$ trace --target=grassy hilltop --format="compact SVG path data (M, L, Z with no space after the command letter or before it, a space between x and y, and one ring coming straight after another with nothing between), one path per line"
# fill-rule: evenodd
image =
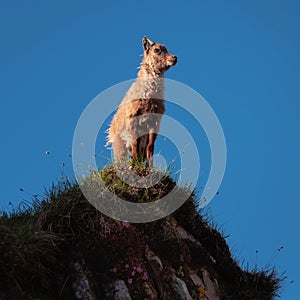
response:
M169 216L153 222L135 224L112 219L104 215L87 201L77 183L66 181L54 185L42 201L35 200L31 205L24 205L10 213L2 213L0 220L0 299L192 299L265 300L274 299L280 286L280 280L274 270L243 270L232 256L223 236L207 219L196 210L197 196L193 193L181 207ZM114 165L86 179L85 183L94 188L101 203L102 192L96 190L97 178L101 177L106 184L106 188L125 200L138 203L151 202L162 197L175 187L185 193L184 189L176 186L172 178L165 174L155 186L145 189L139 189L131 187L122 181L116 174ZM140 175L144 175L150 171L141 166L136 172Z

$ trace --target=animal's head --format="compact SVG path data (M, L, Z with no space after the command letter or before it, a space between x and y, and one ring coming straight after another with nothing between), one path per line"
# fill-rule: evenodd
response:
M172 66L174 66L177 62L177 58L175 55L168 53L167 49L164 45L156 43L155 43L146 37L144 37L142 41L143 46L144 50L144 56L142 64L148 66L151 70L158 74L162 72L162 74Z

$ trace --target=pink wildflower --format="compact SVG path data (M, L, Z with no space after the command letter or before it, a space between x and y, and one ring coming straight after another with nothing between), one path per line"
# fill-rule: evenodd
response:
M135 276L136 272L134 271L132 271L131 274L133 276Z
M144 272L142 278L143 280L147 280L148 278L148 273L146 272Z
M101 216L100 219L100 224L102 227L105 223L105 220L103 216Z
M143 270L140 266L136 268L136 270L138 273L142 273L143 271Z
M130 225L128 221L122 221L122 223L123 227L127 228L131 226Z
M117 272L117 268L115 266L112 270L112 272L116 273Z
M128 284L132 284L133 280L134 279L130 278L128 280Z
M127 270L129 268L129 264L126 264L125 267Z

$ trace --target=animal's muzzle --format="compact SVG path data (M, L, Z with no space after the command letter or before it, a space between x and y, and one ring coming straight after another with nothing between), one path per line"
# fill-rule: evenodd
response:
M172 66L176 65L177 61L177 56L173 55L172 55L170 59L168 59L168 62L170 62Z

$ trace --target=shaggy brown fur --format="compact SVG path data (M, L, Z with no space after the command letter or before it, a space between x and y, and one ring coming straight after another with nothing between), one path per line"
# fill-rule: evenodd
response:
M160 123L162 116L165 111L164 100L164 84L163 80L164 74L169 68L177 63L177 57L169 53L164 45L152 42L149 38L144 37L142 41L144 50L144 54L137 80L132 85L121 103L108 131L108 144L112 144L115 160L119 161L126 158L130 153L132 162L141 161L146 161L147 165L152 165L152 161L154 150L154 144L160 127Z

